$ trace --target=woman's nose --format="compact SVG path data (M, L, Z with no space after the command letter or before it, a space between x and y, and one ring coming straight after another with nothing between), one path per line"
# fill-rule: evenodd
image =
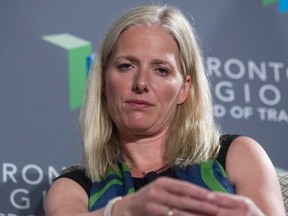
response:
M147 70L139 69L136 73L134 79L134 81L132 89L134 92L140 94L140 93L149 92L150 88L150 85L148 76L148 72Z

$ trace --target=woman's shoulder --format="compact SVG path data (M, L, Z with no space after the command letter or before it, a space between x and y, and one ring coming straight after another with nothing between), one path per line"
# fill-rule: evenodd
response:
M220 163L225 170L226 167L226 159L227 153L232 142L237 138L241 136L242 135L234 134L222 134L220 138L220 149L217 158L216 158L219 163Z
M229 179L231 183L235 186L237 193L245 196L251 198L259 208L266 211L263 212L277 212L276 209L281 212L281 209L283 202L281 194L281 190L275 169L269 157L265 151L257 141L249 137L245 136L241 136L234 140L232 142L227 153L226 160L226 172ZM272 215L280 215L278 211L278 213ZM269 199L267 195L267 194L269 194Z
M216 159L219 161L224 168L226 170L228 163L237 159L243 159L251 161L249 162L255 161L253 160L260 161L257 159L267 160L267 156L269 160L269 158L264 150L258 142L252 138L246 136L234 134L225 134L220 137L220 150ZM259 156L263 156L260 159Z
M79 214L87 209L88 204L89 196L86 191L89 184L89 179L85 175L85 170L77 166L73 166L66 169L61 173L59 177L57 177L49 189L45 199L45 215L73 215L79 213Z
M258 166L263 166L265 170L265 167L269 164L270 166L270 159L265 151L259 143L255 140L254 139L247 136L240 136L233 140L230 144L230 146L226 156L226 166L228 170L230 164L231 166L230 167L238 167L238 168L247 166L246 169L250 164L250 168L254 168Z
M62 178L67 178L71 180L72 180L81 186L86 192L88 196L89 196L92 186L92 181L86 176L84 167L80 165L74 165L72 166L67 168L63 170L59 176L55 179L55 181Z

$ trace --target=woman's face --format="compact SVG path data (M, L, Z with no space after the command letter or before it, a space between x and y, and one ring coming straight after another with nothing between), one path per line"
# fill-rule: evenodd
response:
M139 135L144 136L155 135L164 131L168 128L176 109L177 105L183 103L188 94L191 80L190 75L183 79L179 60L179 52L177 44L171 36L157 26L145 27L133 26L122 32L119 38L114 52L107 68L105 79L105 93L110 114L120 134Z

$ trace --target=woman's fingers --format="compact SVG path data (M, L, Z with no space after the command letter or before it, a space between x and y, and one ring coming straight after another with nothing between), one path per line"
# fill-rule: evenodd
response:
M168 206L171 208L173 208L186 211L200 212L205 213L209 215L216 215L214 214L218 212L218 207L216 204L212 204L208 202L208 201L204 199L200 199L193 197L185 195L176 194L165 192L160 193L156 193L150 195L154 197L155 201L156 200L163 205Z
M209 194L208 199L209 199L211 203L217 204L218 206L230 208L228 207L232 207L239 206L244 207L243 208L252 204L252 201L249 199L245 197L238 195L237 196L228 194L214 192L214 193Z
M194 185L187 182L166 178L160 178L152 183L147 189L147 194L146 194L148 202L146 207L150 210L152 209L156 211L164 211L168 212L169 208L173 209L176 211L184 213L187 212L201 213L207 215L215 215L218 211L218 207L216 204L212 204L208 202L207 198L211 192L207 190ZM154 206L158 203L158 209ZM151 200L151 206L149 204Z
M146 205L145 213L146 211L148 215L155 215L160 216L167 215L171 215L175 216L179 215L184 216L202 216L217 215L217 212L216 214L214 213L212 214L200 212L193 210L193 211L185 209L179 208L168 207L167 205L158 204L154 203L149 203L151 204Z
M207 198L210 193L211 192L206 189L202 188L196 185L192 184L188 182L177 180L170 178L160 178L156 180L155 181L155 186L163 188L166 191L170 193L178 195L187 196L199 199L203 199L203 200L207 199Z
M219 215L227 216L230 215L235 215L233 216L242 215L264 216L263 212L258 208L252 200L246 197L239 195L235 195L219 193L214 192L209 195L210 202L219 206Z
M160 178L138 191L135 195L138 194L138 208L141 208L142 215L168 215L173 213L174 216L181 215L200 216L219 215L223 216L227 215L231 215L235 216L240 215L263 215L254 203L250 199L237 195L231 195L222 193L212 192L198 186L190 183L169 178ZM139 209L135 209L139 212Z

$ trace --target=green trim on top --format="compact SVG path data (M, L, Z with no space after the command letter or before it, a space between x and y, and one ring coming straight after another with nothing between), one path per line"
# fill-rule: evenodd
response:
M122 168L124 173L126 171L130 172L130 170L127 164L126 163L122 163Z
M202 178L205 183L211 190L221 192L225 192L227 193L226 189L219 183L213 172L213 160L210 160L202 164L201 165L200 170Z
M106 178L110 176L111 175L116 175L121 179L113 179L108 182L101 190L91 196L89 200L89 209L91 209L91 208L98 199L113 185L124 185L123 177L123 173L126 172L130 172L129 169L128 165L126 163L122 163L120 168L117 164L113 164L110 168L109 166L108 172L106 176ZM128 190L128 194L134 193L135 192L135 188L131 188ZM122 168L122 170L120 169Z
M122 180L123 176L121 169L115 164L113 164L108 170L107 177L110 175L115 174L120 178L121 178Z
M216 160L215 160L218 165L220 168L222 175L226 177L227 178L228 178L225 170L221 164L222 163L220 163Z
M131 188L128 190L128 194L136 193L135 192L134 186L133 188Z
M112 179L114 180L108 181L110 182L106 184L101 190L96 193L91 197L90 196L89 203L89 210L92 207L95 202L97 202L98 199L104 194L107 189L113 185L123 185L124 183L124 182L117 179Z

